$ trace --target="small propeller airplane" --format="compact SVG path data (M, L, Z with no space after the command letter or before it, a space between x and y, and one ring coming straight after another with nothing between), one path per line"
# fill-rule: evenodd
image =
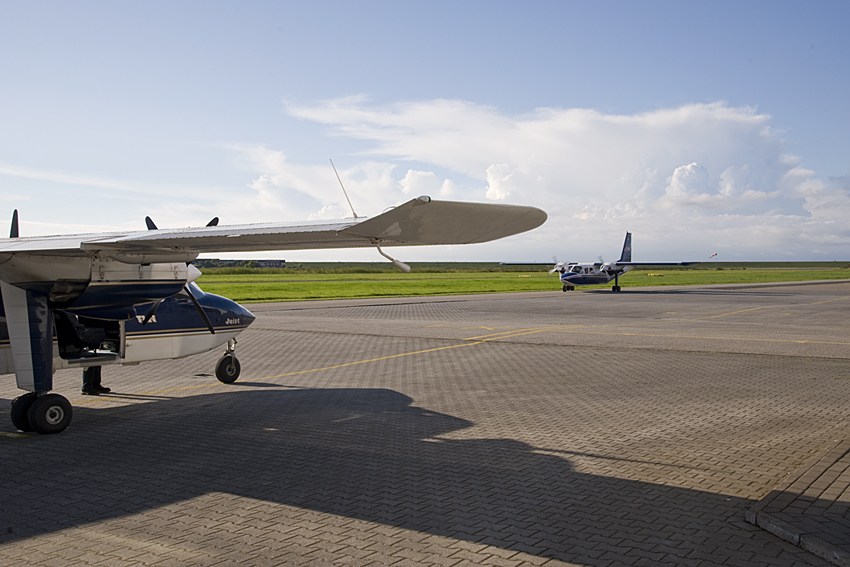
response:
M372 247L406 273L411 267L386 255L381 246L468 244L492 241L536 228L546 221L546 212L534 207L430 200L422 195L376 216L308 224L277 223L219 226L217 217L201 228L159 229L148 216L146 231L36 237L19 237L17 209L13 215L10 237L0 241L0 374L15 373L17 387L27 392L12 401L11 420L16 429L46 434L63 431L72 419L72 405L63 395L52 393L54 369L83 368L84 376L99 385L101 367L113 364L136 365L144 361L181 358L227 345L214 371L220 382L233 383L241 372L235 353L236 337L256 319L251 312L230 299L204 292L194 283L201 272L190 263L201 253Z
M601 256L598 263L564 263L555 261L554 267L549 270L550 274L557 272L563 285L563 292L573 291L577 285L604 285L614 280L613 292L620 292L619 277L635 267L642 266L658 266L671 265L682 266L694 264L699 262L631 262L631 248L632 236L631 232L627 232L620 258L617 262L605 263ZM502 265L539 265L541 264L504 263Z

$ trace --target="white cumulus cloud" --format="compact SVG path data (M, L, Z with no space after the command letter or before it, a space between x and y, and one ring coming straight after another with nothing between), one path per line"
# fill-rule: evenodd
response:
M546 261L555 255L562 259L582 260L617 254L625 230L633 231L635 260L700 260L717 251L722 259L850 259L850 175L827 178L804 166L803 158L788 154L782 130L773 126L771 116L750 106L737 107L721 102L687 105L632 114L619 114L579 108L541 108L513 116L493 107L460 100L424 100L378 105L363 97L349 97L307 104L286 103L286 112L314 129L316 136L334 136L337 169L357 216L374 216L387 208L423 194L436 198L535 205L549 213L549 222L533 232L493 243L464 247L416 248L407 259ZM248 142L225 146L234 158L232 166L245 181L221 187L203 183L174 186L100 177L82 172L48 172L0 163L0 176L17 178L19 186L47 187L57 195L72 192L80 204L95 200L134 203L132 225L139 225L139 207L165 227L204 223L215 214L229 223L326 219L353 215L330 163L304 163L292 158L295 149Z
M801 166L799 158L785 154L783 133L771 126L771 117L751 107L733 107L724 103L696 104L629 115L610 114L590 109L543 108L513 117L488 106L455 100L416 101L375 107L361 96L305 105L287 104L289 114L330 127L332 135L358 141L360 155L417 165L398 181L404 195L413 194L413 186L428 186L433 194L445 178L454 182L456 198L536 205L547 211L551 220L538 231L548 247L534 256L541 259L568 248L593 257L616 244L625 229L635 232L636 253L666 260L687 253L690 260L724 249L727 257L795 256L802 260L820 255L850 257L850 234L834 221L849 212L850 192L845 179L825 180ZM541 237L520 237L539 246Z

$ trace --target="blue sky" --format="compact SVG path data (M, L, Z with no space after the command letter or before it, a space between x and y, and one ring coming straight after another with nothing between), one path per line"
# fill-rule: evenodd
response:
M20 2L0 1L0 219L20 209L22 235L142 228L147 214L161 226L201 225L218 215L225 224L334 218L350 215L328 160L334 159L359 215L374 215L414 196L537 205L551 214L548 222L537 231L483 246L411 248L394 254L405 260L545 261L614 258L626 229L634 232L635 260L701 260L717 252L721 260L850 260L850 37L850 3L842 2ZM374 250L265 253L290 260L380 260Z

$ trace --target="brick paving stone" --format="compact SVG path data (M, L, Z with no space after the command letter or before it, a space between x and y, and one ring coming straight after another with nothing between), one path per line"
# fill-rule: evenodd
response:
M374 564L379 565L392 565L400 561L401 558L392 556L378 552L370 555L366 558Z
M850 565L850 516L847 509L841 509L832 514L834 499L850 485L850 476L843 475L850 465L850 439L834 443L817 457L809 460L746 513L748 521L761 526L775 534L837 565Z
M463 560L459 558L448 557L443 555L435 554L431 554L433 555L428 555L423 559L423 563L427 565L437 565L445 567L452 567L460 563Z
M238 351L245 375L228 387L204 376L221 353L126 368L106 368L104 380L118 392L150 396L80 398L78 371L57 371L55 385L75 403L75 422L59 436L0 437L0 563L51 564L62 557L83 564L178 562L204 564L377 564L383 561L442 565L512 561L528 565L684 564L825 565L825 561L742 521L746 510L831 441L850 438L848 348L833 337L848 336L848 284L718 291L708 288L621 293L613 310L611 293L547 293L506 296L349 301L255 306L260 318L240 339ZM848 468L813 476L817 485L805 515L846 515L850 499L840 487ZM493 332L483 329L546 329L532 334L474 344L463 339ZM0 388L0 398L12 399L12 381Z

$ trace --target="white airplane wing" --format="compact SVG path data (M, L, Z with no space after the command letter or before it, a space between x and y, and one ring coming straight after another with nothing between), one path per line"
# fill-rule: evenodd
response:
M616 266L683 266L695 264L701 262L693 261L689 261L687 262L616 262Z
M188 261L205 252L235 252L357 247L462 244L486 242L527 231L540 226L547 218L546 212L534 207L430 200L427 196L409 201L373 218L309 224L268 223L177 229L164 229L119 233L0 239L0 260L9 254L52 254L64 256L80 256L98 252L119 260L134 263Z
M230 252L378 246L378 251L403 269L410 268L380 251L380 246L482 243L533 229L546 221L546 213L534 207L435 201L421 196L373 218L298 225L276 223L161 230L148 223L152 230L118 233L19 238L16 211L8 239L0 239L0 292L2 296L1 329L7 333L11 352L3 352L3 369L14 368L18 388L31 393L17 399L12 409L13 422L43 433L61 431L70 422L71 406L61 395L42 395L53 389L54 336L68 357L71 347L88 344L87 355L74 362L84 366L96 366L104 358L124 357L125 339L120 322L137 317L136 306L151 304L150 317L160 302L184 289L192 274L186 264L203 252ZM79 320L109 322L119 350L98 354L104 338L88 343L78 334ZM213 329L202 306L194 299L196 307L212 333ZM107 323L91 326L105 334ZM169 355L179 356L168 346Z

